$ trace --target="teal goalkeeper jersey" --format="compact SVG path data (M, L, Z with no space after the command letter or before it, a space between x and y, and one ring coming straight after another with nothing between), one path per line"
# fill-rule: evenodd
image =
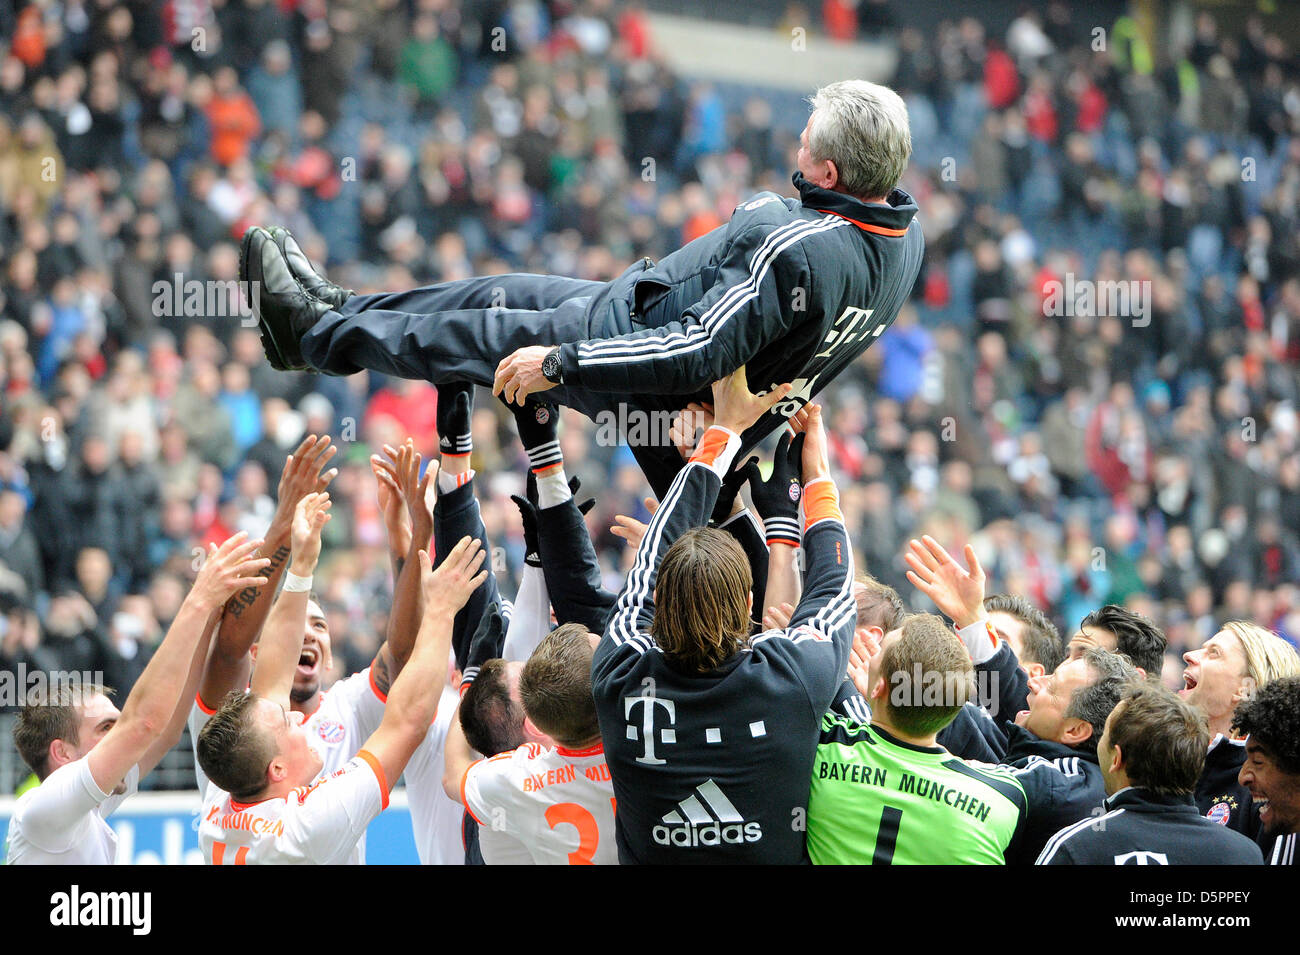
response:
M813 864L1004 864L1004 852L1015 837L1026 814L1027 801L1021 784L1008 772L981 763L976 768L939 747L922 747L899 741L877 726L858 723L830 712L824 717L812 775L807 825L807 848Z

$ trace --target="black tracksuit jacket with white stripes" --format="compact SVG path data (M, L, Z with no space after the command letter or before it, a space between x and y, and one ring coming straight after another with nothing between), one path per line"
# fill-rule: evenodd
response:
M1161 796L1143 788L1129 787L1109 797L1104 804L1105 814L1081 820L1051 837L1036 864L1067 865L1257 865L1262 863L1260 847L1241 834L1212 822L1201 815L1191 796Z
M1239 773L1246 757L1244 740L1234 740L1220 734L1213 740L1207 753L1205 764L1194 794L1198 809L1210 820L1226 826L1253 839L1258 835L1260 826L1258 809L1254 805L1249 788L1239 782Z
M921 266L924 242L914 200L897 188L884 203L866 203L844 194L815 187L795 172L799 200L764 191L736 208L730 221L654 263L643 258L593 297L587 312L591 338L560 346L564 387L632 397L644 410L679 409L689 400L711 401L710 384L745 364L750 388L757 392L791 381L796 386L792 394L743 435L742 454L779 426L865 350L890 325L911 292Z
M1277 835L1270 835L1260 831L1257 841L1262 850L1265 864L1270 865L1287 866L1296 865L1296 854L1297 842L1300 838L1296 832Z
M1093 746L1072 747L1062 743L1042 739L1023 727L1012 724L1008 727L1008 746L1001 763L1012 768L1026 793L1028 812L1021 834L1007 855L1008 864L1032 864L1047 843L1056 832L1078 821L1101 815L1101 806L1106 797L1104 781Z
M593 662L592 687L617 804L616 829L621 864L763 863L794 864L806 861L804 824L820 723L844 677L856 619L851 548L841 518L820 519L805 529L806 573L802 597L786 630L761 633L723 665L706 673L686 673L670 665L650 634L658 566L671 545L685 530L707 524L720 486L719 474L708 464L693 460L678 474L650 524ZM715 466L730 466L726 455Z

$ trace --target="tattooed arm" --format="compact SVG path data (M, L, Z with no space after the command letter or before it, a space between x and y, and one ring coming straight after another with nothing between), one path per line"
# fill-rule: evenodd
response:
M433 509L436 498L437 461L431 461L421 479L421 455L415 451L413 441L409 439L398 448L384 447L392 463L376 457L371 462L380 486L381 504L384 508L394 569L394 593L386 637L371 665L372 681L381 694L386 695L411 654L424 611L418 553L429 549L433 530ZM394 500L404 520L391 513Z
M307 494L324 490L337 473L337 469L321 472L337 450L330 446L330 438L308 435L287 460L279 483L277 508L258 557L269 557L271 562L262 574L268 581L259 587L244 587L226 602L221 625L212 647L197 696L209 707L216 707L227 693L245 686L251 669L250 650L267 618L280 579L289 559L292 519L298 502Z

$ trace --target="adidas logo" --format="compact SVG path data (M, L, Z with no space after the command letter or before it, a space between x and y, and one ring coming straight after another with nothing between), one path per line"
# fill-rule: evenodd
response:
M759 822L747 822L714 781L710 779L696 787L694 793L678 803L678 809L671 811L662 817L661 824L653 827L652 838L659 845L689 848L744 844L758 841L763 837Z

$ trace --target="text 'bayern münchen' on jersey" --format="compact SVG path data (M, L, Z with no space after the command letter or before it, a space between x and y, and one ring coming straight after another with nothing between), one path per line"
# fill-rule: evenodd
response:
M308 786L296 788L287 795L249 803L239 802L209 782L199 833L200 847L205 863L215 865L306 864L343 864L356 861L354 849L369 823L388 805L389 787L378 759L364 749L342 767Z
M813 767L809 804L807 842L810 859L816 864L1004 864L1004 854L1025 820L1027 802L1023 789L1012 773L987 766L976 768L938 747L917 746L897 739L877 725L862 724L830 712L825 717Z
M329 690L322 692L316 709L311 714L300 714L307 733L309 745L321 757L323 777L345 766L382 722L386 697L374 683L371 668L366 669L336 682ZM206 793L210 784L197 763L197 740L202 729L216 710L197 695L188 720L191 741L195 756L195 770L199 793ZM365 836L356 842L349 864L365 864Z
M466 808L478 823L482 854L487 864L618 864L613 786L601 743L582 750L548 748L530 742L509 753L476 762L468 768L462 781L462 798Z

